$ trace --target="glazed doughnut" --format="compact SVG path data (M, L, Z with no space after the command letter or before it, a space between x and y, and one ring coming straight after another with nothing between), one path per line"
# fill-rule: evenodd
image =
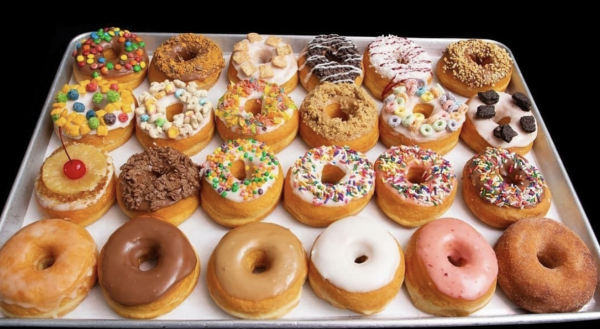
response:
M462 178L463 198L467 206L477 218L490 226L503 229L522 219L542 217L546 215L551 205L551 193L543 176L535 166L522 156L504 149L496 148L488 148L467 161L463 169Z
M336 83L350 83L358 87L362 86L364 71L362 56L354 42L346 37L335 34L323 34L315 37L303 48L298 57L298 77L301 84L307 92L311 91L317 86L325 82Z
M450 162L436 152L416 146L408 146L400 145L389 148L377 158L374 165L376 177L375 186L377 203L381 210L390 218L405 227L415 227L420 226L437 218L448 210L454 201L458 184L455 172Z
M531 114L532 104L530 100L525 94L518 92L511 94L504 92L496 92L492 90L488 90L471 97L467 102L468 109L464 126L460 133L460 138L471 148L477 152L481 152L487 147L503 148L521 155L525 155L530 151L537 136L536 118Z
M140 104L136 109L136 128L135 133L138 140L145 149L153 145L173 148L188 156L193 156L205 148L214 135L215 126L212 102L207 99L208 94L206 90L198 89L196 83L192 81L188 84L179 80L166 80L160 83L156 82L151 83L149 90L141 93L138 98Z
M498 276L498 266L494 249L480 233L467 223L455 218L440 218L422 225L410 237L406 250L406 266L405 281L412 303L419 309L427 313L439 316L467 316L481 309L487 305L495 293Z
M307 256L301 241L297 238L291 230L277 224L265 222L253 222L232 229L223 236L211 254L207 270L207 282L209 293L215 304L225 312L236 317L246 319L273 319L283 317L298 305L307 275Z
M338 308L346 309L365 315L370 315L383 311L399 292L404 281L405 269L405 263L403 251L395 237L382 226L368 218L354 216L342 219L332 224L322 231L313 244L309 259L308 278L311 287L317 296Z
M297 108L292 98L286 94L279 85L252 78L243 80L235 84L228 85L227 90L218 101L215 111L217 131L223 140L245 139L253 139L267 144L272 152L278 153L289 145L295 138L298 132L299 116Z
M204 211L218 224L228 227L234 227L253 222L260 221L274 211L278 204L281 196L283 185L283 170L279 161L275 155L266 144L250 139L238 139L225 142L211 154L207 155L206 161L202 166L202 172L203 180L200 192Z
M225 65L223 54L221 49L217 43L201 34L188 33L184 33L173 37L169 38L163 42L155 49L148 71L148 80L151 82L161 82L167 80L180 80L187 83L195 81L198 89L210 90L216 83Z
M470 97L484 91L492 89L499 92L505 91L511 79L513 68L513 60L507 50L494 43L476 39L471 39L467 40L460 40L449 44L443 52L436 66L436 74L441 84L452 92L465 97Z
M73 143L56 149L44 160L34 184L34 192L36 204L41 216L45 218L60 218L84 226L90 225L105 215L116 201L115 185L117 181L113 159L107 152L88 144ZM84 164L82 168L77 168L80 161Z
M236 83L241 80L254 78L279 85L284 91L287 94L291 93L296 87L298 83L298 68L296 58L290 45L281 38L276 36L269 36L265 38L257 33L249 33L246 38L236 43L233 47L233 52L229 60L228 73L228 78L230 82Z
M73 85L66 84L56 95L56 101L52 106L51 115L56 134L59 135L58 128L62 128L62 137L66 143L76 142L89 144L107 151L111 151L126 143L134 133L135 121L135 109L137 101L131 89L126 88L111 80L103 79L99 77L92 80L84 80L77 84Z
M592 299L598 282L597 269L590 250L579 236L565 225L552 219L545 218L529 218L518 221L506 228L496 243L495 250L498 261L498 284L510 300L526 311L534 313L553 313L576 312L584 306Z
M460 134L465 118L465 114L468 107L457 99L453 94L445 92L439 84L432 86L421 86L416 80L408 79L403 84L392 89L392 93L384 99L379 118L380 136L382 143L388 147L399 145L415 145L432 150L442 155L446 154L458 144Z
M378 110L375 102L364 89L353 84L334 84L330 82L325 82L315 88L305 96L300 108L300 115L299 134L309 147L313 148L327 145L348 146L357 151L366 152L375 146L379 138Z
M425 49L410 39L391 35L386 36L380 36L370 43L366 49L363 56L364 66L364 85L376 99L381 100L385 99L391 92L394 87L409 79L418 81L425 86L429 85L432 81L433 77L432 64L428 54Z
M40 219L19 229L0 249L0 311L6 316L12 318L56 318L61 317L74 310L89 294L97 280L97 264L98 252L96 243L87 230L81 226L61 219Z
M200 165L195 164L191 158L171 147L152 146L142 152L131 155L120 168L116 189L117 201L121 209L128 217L132 218L144 215L159 218L172 224L178 225L190 217L200 205Z
M198 283L201 266L199 257L184 233L174 225L158 218L146 216L141 216L129 220L112 232L101 250L98 262L98 281L105 299L111 309L121 316L133 319L148 319L157 317L170 312L182 303L191 293ZM152 260L156 265L150 268L143 263Z
M288 170L284 183L283 194L283 208L300 222L313 227L325 227L342 218L358 214L369 202L375 190L373 165L364 154L348 147L334 146L323 146L307 150L304 155L297 159Z
M73 71L73 77L77 83L87 80L92 80L97 77L102 77L120 84L124 88L133 90L139 86L145 79L148 68L149 58L145 43L137 34L115 27L107 27L91 33L84 39L77 43L76 48L71 54L74 59L72 67Z

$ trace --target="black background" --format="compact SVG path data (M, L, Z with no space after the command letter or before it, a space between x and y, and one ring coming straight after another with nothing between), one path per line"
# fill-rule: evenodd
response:
M582 44L569 38L580 31L565 29L566 25L557 19L540 15L535 22L530 19L538 13L521 14L511 8L498 9L492 18L488 12L464 16L454 8L431 8L424 12L415 11L411 20L401 9L378 10L378 16L373 16L367 11L354 11L353 19L341 19L331 12L317 15L308 7L300 7L295 13L277 14L260 13L234 16L216 11L191 10L187 12L185 8L172 9L167 13L156 12L151 18L130 12L121 14L127 19L107 19L91 12L78 20L69 18L75 8L66 9L65 16L50 15L42 20L32 19L28 21L38 31L34 34L18 33L3 36L5 45L15 39L15 44L3 50L3 56L9 58L2 69L4 73L3 79L11 88L4 94L2 110L3 143L5 150L2 169L4 176L1 185L0 204L2 210L11 189L60 63L71 40L77 35L108 26L115 26L135 32L246 33L308 35L335 33L347 36L376 36L387 34L411 37L434 38L476 38L496 40L510 49L543 119L579 199L597 236L598 226L595 219L598 212L596 202L597 193L590 188L598 184L598 172L596 168L597 138L591 134L599 128L594 111L599 111L598 86L584 84L585 78L591 71L593 53L584 49ZM575 325L599 325L600 321L583 321L574 323L558 323L562 326ZM514 327L546 328L549 324L514 325Z

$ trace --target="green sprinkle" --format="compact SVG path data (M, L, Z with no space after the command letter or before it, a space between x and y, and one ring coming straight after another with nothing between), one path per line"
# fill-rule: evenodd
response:
M100 122L98 118L96 117L90 117L92 118L88 119L88 125L92 130L97 129L100 124Z
M97 92L93 95L92 100L94 104L99 104L103 101L103 97L102 93L98 92Z
M117 101L121 98L120 97L119 93L113 90L109 90L107 93L107 98L110 103L118 102Z
M114 69L114 64L109 62L109 63L106 64L107 69L110 70Z
M239 188L240 187L236 184L235 183L232 187L232 192L237 192Z
M226 197L227 193L226 191L223 191L221 194L222 197Z

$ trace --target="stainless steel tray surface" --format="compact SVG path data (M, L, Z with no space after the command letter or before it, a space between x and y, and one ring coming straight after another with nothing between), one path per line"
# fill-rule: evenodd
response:
M399 294L382 313L370 316L362 316L347 310L338 309L317 298L306 281L299 305L284 317L274 320L241 320L223 313L213 302L208 294L205 271L209 256L220 239L229 230L214 223L200 208L179 227L190 239L201 260L202 271L198 284L190 296L172 312L152 320L133 320L119 317L108 307L97 284L81 305L64 317L55 319L12 319L0 316L0 326L115 327L340 327L418 327L529 324L581 321L600 319L599 291L598 287L592 300L578 313L530 314L519 308L506 297L499 286L489 304L481 310L466 317L436 317L422 312L413 306L404 283ZM89 34L85 33L74 37L66 50L36 126L28 148L0 219L0 247L23 226L40 219L33 197L33 186L41 165L50 152L61 145L58 137L52 133L52 123L49 112L57 91L65 84L72 82L71 53L77 43ZM553 195L552 205L547 217L563 222L577 233L591 250L596 264L600 267L600 247L569 179L534 100L516 62L508 92L520 91L530 96L533 102L533 113L538 121L538 135L532 151L526 157L538 167L546 178ZM486 225L475 218L464 204L460 184L452 207L443 216L461 218L481 232L492 246L503 231ZM290 228L302 241L307 252L322 229L309 227L294 220L280 205L264 221L277 223ZM100 250L110 234L128 219L116 204L104 217L88 227ZM414 229L404 228L389 219L381 212L373 199L359 215L370 217L385 224L404 249ZM435 64L447 45L460 39L412 38L426 50ZM474 153L461 141L446 157L454 168L459 180L464 164ZM131 154L144 151L134 135L126 144L111 152L118 175L120 166ZM285 172L290 165L308 149L299 136L278 157ZM204 34L222 47L227 64L234 44L246 36L241 34ZM143 38L150 53L162 42L177 33L137 33ZM209 90L209 100L216 104L228 84L226 66L217 84ZM306 35L278 35L290 43L296 54L315 36ZM202 164L208 155L223 142L216 133L209 145L192 159L197 163ZM374 37L348 37L355 42L362 54ZM365 154L372 162L387 148L381 142ZM306 93L300 84L290 95L299 107ZM149 86L147 81L133 92L137 95ZM380 109L382 103L377 101Z

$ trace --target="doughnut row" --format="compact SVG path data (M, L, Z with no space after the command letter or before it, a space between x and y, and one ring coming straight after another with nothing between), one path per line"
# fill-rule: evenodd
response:
M97 283L109 307L122 318L151 319L170 313L191 296L198 285L206 284L210 300L225 313L240 319L272 319L284 317L300 304L306 282L318 298L336 308L368 316L385 311L405 285L412 304L420 311L435 316L469 316L489 304L499 285L503 294L524 311L534 313L577 312L590 302L597 286L597 270L590 250L574 231L548 216L553 196L541 171L527 159L537 135L532 102L523 92L506 92L514 64L506 49L482 40L462 40L449 44L435 66L426 50L410 39L391 35L374 38L362 53L350 38L334 34L316 36L296 52L285 38L250 33L232 45L228 63L218 43L200 34L186 33L170 38L151 51L139 35L117 28L105 28L91 33L73 49L73 81L58 91L50 114L61 145L46 156L35 181L34 198L41 219L22 227L0 249L0 310L7 317L42 318L61 317L76 309ZM194 243L180 227L198 212L226 231L206 259L201 259ZM86 228L106 215L114 204L128 218L99 247ZM501 237L491 242L465 218L446 215L458 191L469 214ZM311 247L303 243L294 230L281 223L265 221L280 205L301 229L318 230ZM371 201L396 228L412 230L409 240L402 244L393 229L361 213ZM307 149L286 168L279 159L298 134ZM462 141L473 155L456 171L448 155ZM115 169L115 158L134 134L143 151L125 156L126 161ZM210 93L225 68L228 86L219 96ZM379 142L386 147L372 161L368 155ZM306 95L299 104L293 99L299 84ZM206 149L217 133L223 141L217 148ZM207 155L200 163L194 160L201 151Z

